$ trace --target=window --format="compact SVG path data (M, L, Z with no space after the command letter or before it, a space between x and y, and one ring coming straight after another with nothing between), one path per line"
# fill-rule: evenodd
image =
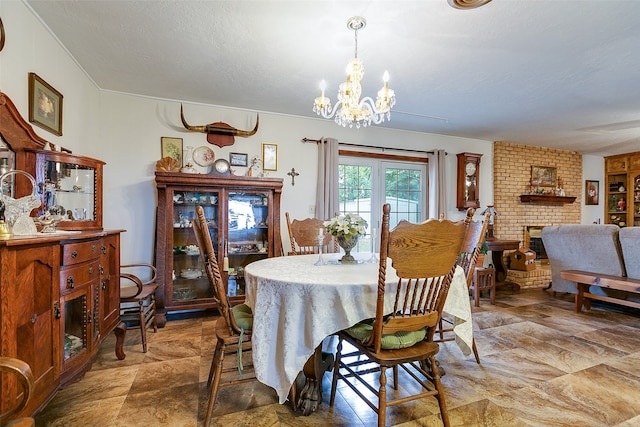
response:
M427 215L427 173L426 164L420 162L398 161L364 157L354 157L341 155L339 162L339 214L353 213L359 215L365 219L369 225L366 236L360 239L356 251L371 251L370 235L375 227L375 232L379 235L379 228L382 215L382 206L385 202L391 205L390 225L392 229L402 218L411 222L420 222L425 220Z

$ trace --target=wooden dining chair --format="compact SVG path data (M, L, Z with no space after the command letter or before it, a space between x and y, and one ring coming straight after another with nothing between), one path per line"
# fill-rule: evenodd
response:
M156 282L157 274L156 266L146 263L120 265L120 313L121 321L128 323L135 323L140 327L143 353L147 353L147 337L146 332L148 328L152 327L155 333L157 332L156 311L156 304L155 293L158 286Z
M196 206L196 217L192 219L193 228L203 261L205 270L220 316L215 326L216 340L216 345L208 379L208 386L210 386L210 394L204 427L208 427L211 423L212 415L219 387L227 386L256 380L251 356L251 342L253 322L253 316L250 308L245 304L231 306L220 272L204 212L202 206ZM220 380L224 373L224 382Z
M25 408L31 396L35 390L35 382L31 368L27 363L19 359L8 357L0 357L0 372L12 374L15 378L19 386L15 401L12 406L8 406L6 411L0 414L0 426L5 427L31 427L35 426L35 421L32 417L12 418ZM9 397L4 395L11 390L10 384L3 384L3 399L9 401ZM3 381L9 378L3 375Z
M313 254L318 253L319 248L318 243L319 229L324 229L324 221L316 218L308 218L301 220L294 219L293 222L290 218L288 211L285 214L289 236L290 238L291 250L287 255L294 255ZM324 230L323 248L322 249L323 253L335 253L339 252L338 244L336 239Z
M471 208L467 210L466 219L469 223L457 262L464 272L467 280L467 285L470 289L473 285L474 273L479 253L485 239L486 231L489 221L490 213L485 213L484 220L478 221L472 221L475 210ZM442 316L438 328L438 338L434 341L439 342L451 341L455 339L453 332L453 320L445 316ZM473 338L472 349L476 362L480 364L479 354L475 342Z
M449 423L443 390L435 357L440 348L433 340L449 289L467 227L468 221L455 222L433 219L417 225L402 220L393 230L389 231L390 204L384 204L383 210L376 310L375 318L357 324L338 333L339 339L335 361L330 401L330 406L334 405L338 381L343 381L378 414L378 426L385 426L387 407L435 395L439 405L443 424L448 427ZM387 257L399 278L395 289L389 289L392 295L386 296L386 279ZM403 388L403 393L398 390L398 366L407 372L407 379L414 379L421 388ZM387 393L387 368L393 368L393 381L394 391L390 397ZM385 297L394 300L393 308L389 313L384 310ZM356 350L343 354L344 341L348 342ZM372 372L379 372L377 388L372 382ZM376 402L364 394L375 394Z

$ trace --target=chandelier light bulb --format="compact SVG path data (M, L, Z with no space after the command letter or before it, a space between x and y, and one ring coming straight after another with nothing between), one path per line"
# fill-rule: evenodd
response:
M320 86L322 95L314 100L313 111L325 118L334 118L335 122L344 127L365 127L373 123L378 124L390 119L390 110L395 104L395 92L388 88L389 72L385 71L383 76L384 86L378 91L375 103L371 97L361 98L362 92L361 82L364 75L364 67L357 54L357 32L366 26L366 20L362 17L357 16L350 18L347 22L347 27L354 31L355 44L354 57L348 64L346 70L347 74L346 81L340 84L338 92L338 102L332 109L330 99L325 96L326 82L322 81Z

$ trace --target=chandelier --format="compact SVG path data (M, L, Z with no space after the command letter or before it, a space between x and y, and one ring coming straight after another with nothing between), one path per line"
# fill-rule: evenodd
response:
M389 74L386 70L383 77L384 85L378 92L375 104L371 97L361 98L362 92L361 83L364 73L363 63L358 58L357 52L358 31L366 27L366 21L362 16L351 17L347 22L347 27L355 32L355 44L354 57L347 66L347 80L339 86L338 97L338 103L332 108L330 99L325 96L326 83L323 79L320 85L321 95L315 99L313 111L325 118L329 119L335 116L334 120L338 125L360 128L360 126L366 127L372 123L378 124L390 119L390 111L395 103L395 95L393 90L388 87Z

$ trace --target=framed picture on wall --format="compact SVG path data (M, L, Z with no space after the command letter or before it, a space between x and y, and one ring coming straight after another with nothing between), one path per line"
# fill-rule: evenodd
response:
M52 87L35 73L30 72L28 77L29 105L29 121L40 127L57 135L62 136L62 123L63 95Z
M537 186L544 187L557 187L557 168L553 167L537 166L531 166L531 184L533 187Z
M586 180L585 185L585 205L599 205L599 181L590 180Z
M248 163L248 154L246 153L230 153L229 156L229 161L231 166L234 166L247 167Z
M278 166L277 157L277 151L278 147L277 144L267 143L263 143L262 148L263 170L266 171L276 171Z
M169 157L175 159L181 166L183 163L183 138L161 137L161 158Z

